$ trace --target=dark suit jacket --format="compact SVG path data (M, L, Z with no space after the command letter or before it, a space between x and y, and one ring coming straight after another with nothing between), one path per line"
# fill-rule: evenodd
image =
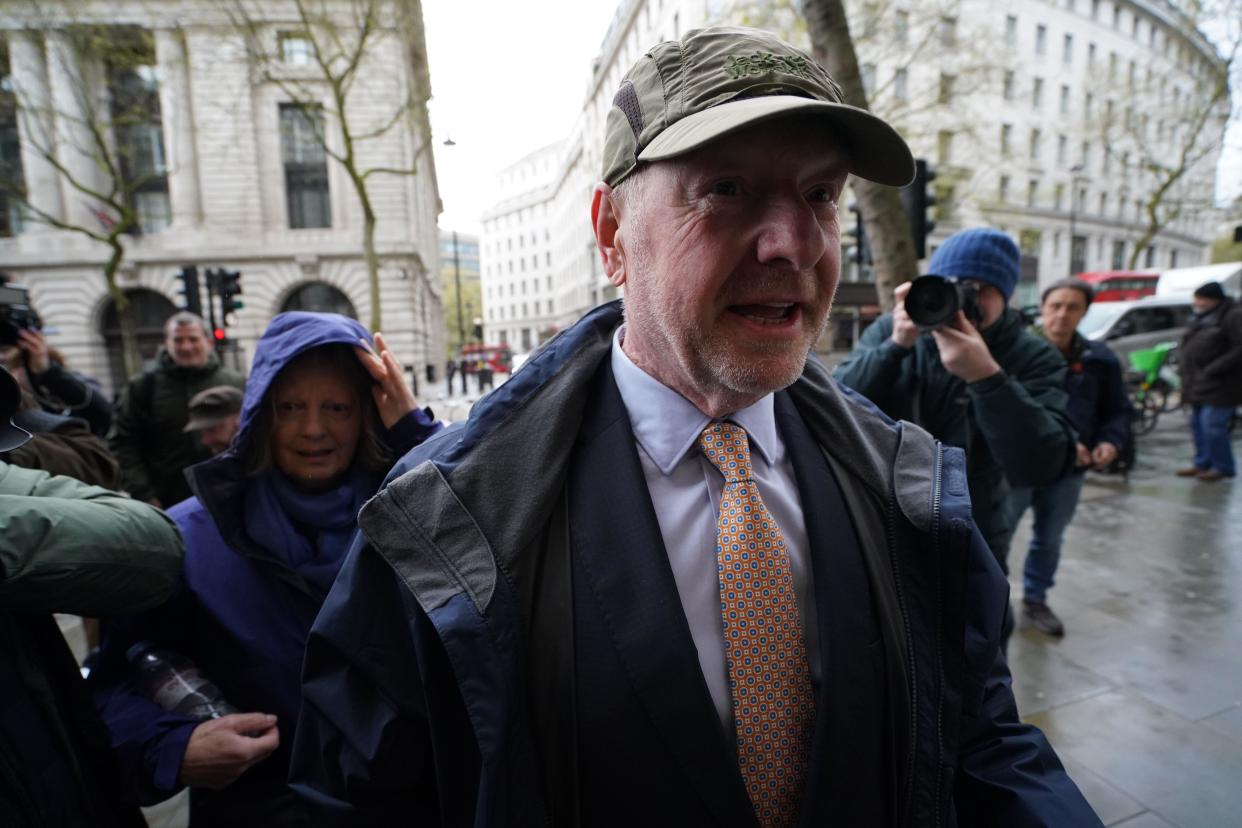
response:
M557 750L577 750L579 824L595 826L651 824L652 819L668 825L756 825L732 746L726 739L705 683L641 468L626 412L606 360L594 385L571 466L567 495L573 590L575 719L577 740L563 739ZM786 394L779 394L776 407L778 426L792 456L804 504L817 504L806 513L824 680L818 688L812 754L806 773L805 824L885 825L887 798L885 775L882 642L853 528L834 477ZM662 803L658 818L650 810L655 802Z

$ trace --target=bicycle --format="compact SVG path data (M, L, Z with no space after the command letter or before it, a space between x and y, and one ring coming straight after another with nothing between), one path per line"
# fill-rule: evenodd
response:
M1162 375L1162 371L1166 366L1176 348L1176 343L1165 342L1151 348L1130 352L1129 359L1132 369L1126 376L1127 387L1133 407L1133 430L1136 435L1147 434L1155 428L1161 413L1169 412L1181 407L1182 402L1174 382Z

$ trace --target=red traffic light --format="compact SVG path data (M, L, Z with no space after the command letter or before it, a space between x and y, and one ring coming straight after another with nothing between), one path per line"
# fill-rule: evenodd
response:
M213 332L214 339L219 342L220 341L224 341L226 338L226 332L224 328L216 327Z

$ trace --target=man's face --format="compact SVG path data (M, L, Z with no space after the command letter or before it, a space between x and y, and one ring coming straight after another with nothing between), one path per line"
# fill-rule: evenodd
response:
M200 439L204 446L210 450L213 455L218 454L227 449L239 427L240 414L233 414L205 428L200 431Z
M1041 304L1041 316L1043 328L1053 340L1067 340L1073 335L1087 310L1087 302L1082 292L1073 288L1060 288L1050 292Z
M170 326L166 332L165 348L177 365L184 367L202 367L206 365L210 356L213 346L202 327L196 324Z
M1006 301L1000 290L990 283L968 278L965 282L975 285L978 291L977 298L980 318L976 326L978 330L982 331L987 329L999 320L1003 314L1006 306Z
M1195 313L1200 314L1208 313L1215 309L1221 302L1222 300L1202 297L1192 296L1192 306Z
M838 278L840 257L838 205L846 181L848 160L819 119L797 117L757 125L674 160L655 163L638 174L644 177L632 198L620 207L610 250L605 248L607 227L600 241L613 284L625 285L626 333L623 348L636 364L713 416L744 406L797 380L808 354L825 327Z

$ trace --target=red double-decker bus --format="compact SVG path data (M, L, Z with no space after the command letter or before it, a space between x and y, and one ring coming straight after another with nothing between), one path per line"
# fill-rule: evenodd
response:
M473 343L468 343L461 347L461 359L465 361L467 373L476 373L480 364L485 364L495 373L510 373L512 364L512 351L508 345L489 345Z
M1078 274L1073 278L1090 284L1094 291L1094 301L1103 302L1132 300L1155 294L1159 274L1151 271L1115 271L1086 272Z

